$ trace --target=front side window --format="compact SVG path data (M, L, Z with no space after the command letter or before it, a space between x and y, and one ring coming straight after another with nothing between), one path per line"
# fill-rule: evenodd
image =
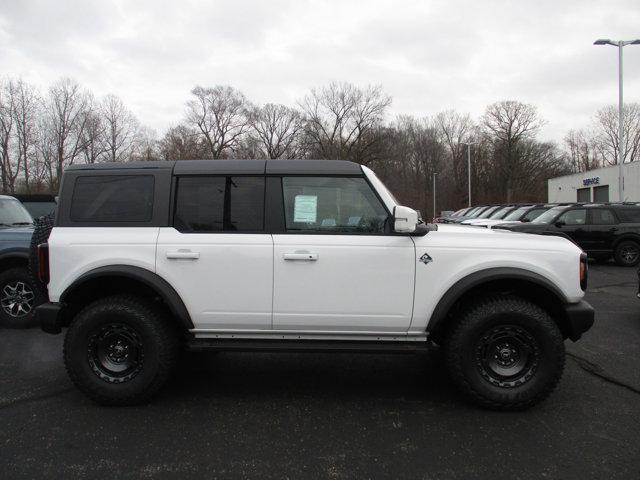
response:
M558 222L562 222L566 225L584 225L586 222L586 209L577 209L575 210L570 210L565 213L558 218Z
M388 214L364 178L338 177L283 177L283 187L286 227L287 231L296 232L359 233L384 233Z
M181 232L256 232L264 230L264 177L226 176L198 176L196 177L182 177L178 179L175 213L174 218L174 227Z
M154 179L153 175L97 175L93 176L81 176L77 178L74 187L70 215L72 222L146 222L151 220L153 211Z

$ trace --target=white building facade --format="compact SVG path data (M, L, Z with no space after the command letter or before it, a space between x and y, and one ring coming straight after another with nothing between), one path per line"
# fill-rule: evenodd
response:
M553 203L576 202L619 202L619 195L618 180L619 170L618 165L554 178L548 180L548 202ZM633 202L640 202L640 162L624 163L624 201Z

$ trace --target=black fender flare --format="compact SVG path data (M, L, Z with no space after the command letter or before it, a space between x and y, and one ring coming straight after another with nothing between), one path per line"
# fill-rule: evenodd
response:
M158 275L146 269L139 267L127 265L112 265L97 268L85 273L79 277L69 286L65 290L60 297L60 303L64 304L66 299L75 291L80 287L88 282L99 278L108 277L122 277L137 281L145 285L158 294L166 304L171 312L187 330L194 328L193 323L184 303L181 298L175 290L168 282Z
M566 297L551 281L539 274L524 269L511 267L498 267L478 271L470 274L454 283L441 298L434 309L427 327L427 332L434 332L443 324L449 311L461 297L474 288L486 283L498 280L518 280L530 282L546 289L552 294L562 303L567 303L568 301Z

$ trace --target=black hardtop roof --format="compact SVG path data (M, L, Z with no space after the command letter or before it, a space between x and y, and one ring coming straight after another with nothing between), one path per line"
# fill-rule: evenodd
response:
M111 170L152 169L173 170L174 175L205 174L277 174L314 175L318 174L327 175L362 175L361 165L353 162L340 160L208 160L155 161L141 162L115 163L110 162L91 164L78 164L67 167L69 171L88 170Z

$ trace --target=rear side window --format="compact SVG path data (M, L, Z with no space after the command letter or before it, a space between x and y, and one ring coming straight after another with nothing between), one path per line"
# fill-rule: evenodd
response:
M70 213L71 220L75 222L147 222L151 220L153 211L154 185L154 177L150 175L95 175L95 176L79 176L75 182Z
M264 230L264 177L224 176L182 177L178 179L174 227L181 232L256 232Z
M595 225L610 225L617 224L615 217L611 211L607 209L592 209L591 212L591 223Z

